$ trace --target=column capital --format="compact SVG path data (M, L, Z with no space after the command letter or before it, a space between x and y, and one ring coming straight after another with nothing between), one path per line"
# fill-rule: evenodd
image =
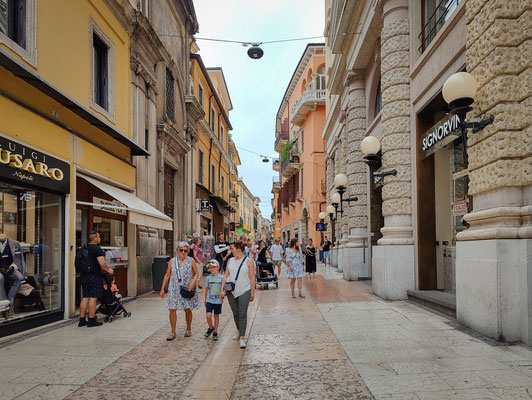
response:
M380 0L380 5L382 8L382 14L383 22L385 26L395 21L399 20L408 19L408 0Z

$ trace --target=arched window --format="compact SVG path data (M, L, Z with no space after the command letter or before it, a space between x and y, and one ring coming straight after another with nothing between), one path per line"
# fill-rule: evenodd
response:
M317 73L316 82L316 89L319 90L325 90L325 73L324 66L322 66L318 69Z
M374 114L374 118L378 115L382 108L382 98L381 85L381 81L379 78L375 99Z

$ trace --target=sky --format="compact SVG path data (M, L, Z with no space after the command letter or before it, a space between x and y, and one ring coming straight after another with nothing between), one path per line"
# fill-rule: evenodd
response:
M242 165L238 167L239 175L254 196L260 197L261 201L260 206L263 217L270 219L272 211L271 202L272 177L279 173L272 170L272 162L263 163L261 157L246 150L273 157L279 156L274 149L276 115L290 79L307 44L311 42L324 42L323 38L282 43L264 44L260 46L264 52L264 56L258 60L249 58L247 54L248 47L244 47L240 44L197 40L201 56L206 67L222 67L233 106L229 116L233 129L231 133L238 150ZM324 8L325 0L195 0L194 5L199 24L199 31L195 37L234 40L248 42L264 42L274 40L322 36L324 28Z

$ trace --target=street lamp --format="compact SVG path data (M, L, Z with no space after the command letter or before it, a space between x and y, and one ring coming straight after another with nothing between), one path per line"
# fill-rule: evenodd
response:
M322 224L327 216L327 213L325 212L320 212L319 215L320 222L322 222Z
M478 86L476 79L472 74L465 72L459 72L450 76L445 82L442 90L442 94L449 107L450 113L458 116L461 130L463 148L464 152L464 161L467 167L468 163L467 154L467 129L471 129L474 134L490 124L495 120L493 115L486 119L478 121L466 121L466 113L472 110L471 104L473 104Z
M376 177L382 178L386 176L397 176L397 170L395 169L388 171L378 173L374 172L380 168L381 164L381 156L379 153L381 146L380 142L378 138L374 136L368 136L362 140L361 145L361 150L364 155L365 162L368 166L370 170L370 196L373 197L373 188L375 176Z
M327 212L329 215L330 220L332 221L336 219L335 217L335 213L336 211L334 206L330 205L328 206L327 207Z
M335 186L337 191L331 195L331 203L335 208L337 214L338 210L338 206L340 206L340 214L343 215L343 202L359 201L357 197L354 197L343 199L343 195L346 190L347 178L345 174L340 173L335 176L334 181Z

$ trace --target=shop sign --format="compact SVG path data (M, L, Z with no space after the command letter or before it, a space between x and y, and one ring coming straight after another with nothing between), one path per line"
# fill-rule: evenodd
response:
M70 177L70 164L55 158L3 136L0 136L0 176L9 179L19 182L29 184L62 193L69 193Z
M422 139L422 149L423 153L422 157L423 159L429 156L439 149L450 143L459 137L460 120L457 115L451 115L442 119L425 133Z
M468 211L468 204L467 200L463 199L462 200L458 200L456 201L452 204L452 208L453 216L460 216L465 215Z
M210 204L209 199L201 199L201 212L210 212Z
M101 206L95 205L93 207L94 209L116 214L122 215L126 216L127 214L126 206L122 203L116 200L111 201L96 197L93 197L93 204L101 204ZM124 209L114 208L116 207L124 207Z

